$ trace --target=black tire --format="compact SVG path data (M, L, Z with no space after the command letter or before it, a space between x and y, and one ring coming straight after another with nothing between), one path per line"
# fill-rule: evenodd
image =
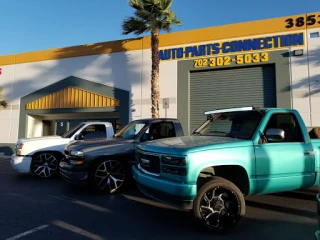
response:
M97 160L89 170L89 184L94 190L99 192L111 194L122 190L125 184L127 176L126 166L123 163L123 162L117 159L101 159Z
M198 222L208 230L212 232L219 233L224 233L229 232L235 230L239 226L242 221L245 214L245 201L243 195L237 186L231 182L225 179L218 177L212 177L210 181L204 184L199 190L196 198L194 202L193 211L194 216ZM219 217L219 222L217 221L218 217L218 212L220 212ZM215 195L212 194L215 188ZM220 194L221 198L216 197ZM211 206L212 202L216 205ZM208 194L210 190L211 195ZM229 199L231 202L227 203ZM207 220L204 219L209 216ZM213 199L212 196L216 196ZM214 224L218 222L218 225ZM228 199L225 198L227 195Z
M60 172L59 169L59 164L62 158L61 154L54 152L40 152L42 153L38 153L33 156L30 168L33 175L39 178L52 178L58 176Z

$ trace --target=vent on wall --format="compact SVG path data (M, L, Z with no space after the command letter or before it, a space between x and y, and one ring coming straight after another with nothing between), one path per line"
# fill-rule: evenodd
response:
M319 36L319 32L312 32L314 33L310 33L310 38L318 38Z

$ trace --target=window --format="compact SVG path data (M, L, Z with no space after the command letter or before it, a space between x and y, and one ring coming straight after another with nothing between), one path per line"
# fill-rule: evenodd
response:
M281 129L285 132L285 136L283 141L281 142L304 142L304 140L302 134L301 129L294 115L292 114L284 113L280 113L282 114L273 114L268 123L265 129L264 134L266 134L266 131L271 128L276 128Z
M165 138L171 137L175 137L176 135L176 134L173 123L171 122L155 122L157 123L153 123L149 128L146 133L150 133L151 137L153 140Z
M93 124L86 127L86 128L82 130L81 134L83 134L83 138L84 140L91 139L102 138L106 138L106 128L104 124Z
M318 38L319 36L319 32L312 32L314 33L310 33L310 38Z
M68 131L61 135L62 138L71 138L79 129L83 127L84 124L81 124L77 125L72 128Z
M120 130L115 136L117 138L134 139L137 135L140 132L147 122L148 121L133 121Z
M238 112L230 112L220 113L212 116L202 125L195 131L194 135L207 136L211 136L228 137L242 139L251 139L256 130L257 127L263 117L262 113L255 111L240 111Z

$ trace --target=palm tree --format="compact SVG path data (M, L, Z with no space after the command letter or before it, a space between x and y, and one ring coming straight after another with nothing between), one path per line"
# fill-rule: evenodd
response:
M4 100L0 100L0 106L1 106L5 108L7 107L7 102ZM3 88L0 88L0 95L3 90Z
M160 95L159 82L159 37L160 31L171 32L171 25L181 25L181 21L175 17L175 13L171 9L171 7L173 0L129 0L128 4L135 9L134 17L129 17L124 20L122 24L123 34L127 35L128 34L133 33L137 35L140 35L146 32L151 32L151 56L152 60L151 81L152 118L159 118L159 99Z

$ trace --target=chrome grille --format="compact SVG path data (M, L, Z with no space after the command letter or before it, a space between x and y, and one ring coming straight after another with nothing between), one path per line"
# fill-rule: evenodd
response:
M141 168L151 173L160 173L160 156L148 154L146 153L137 152L136 158L137 156L137 161Z

